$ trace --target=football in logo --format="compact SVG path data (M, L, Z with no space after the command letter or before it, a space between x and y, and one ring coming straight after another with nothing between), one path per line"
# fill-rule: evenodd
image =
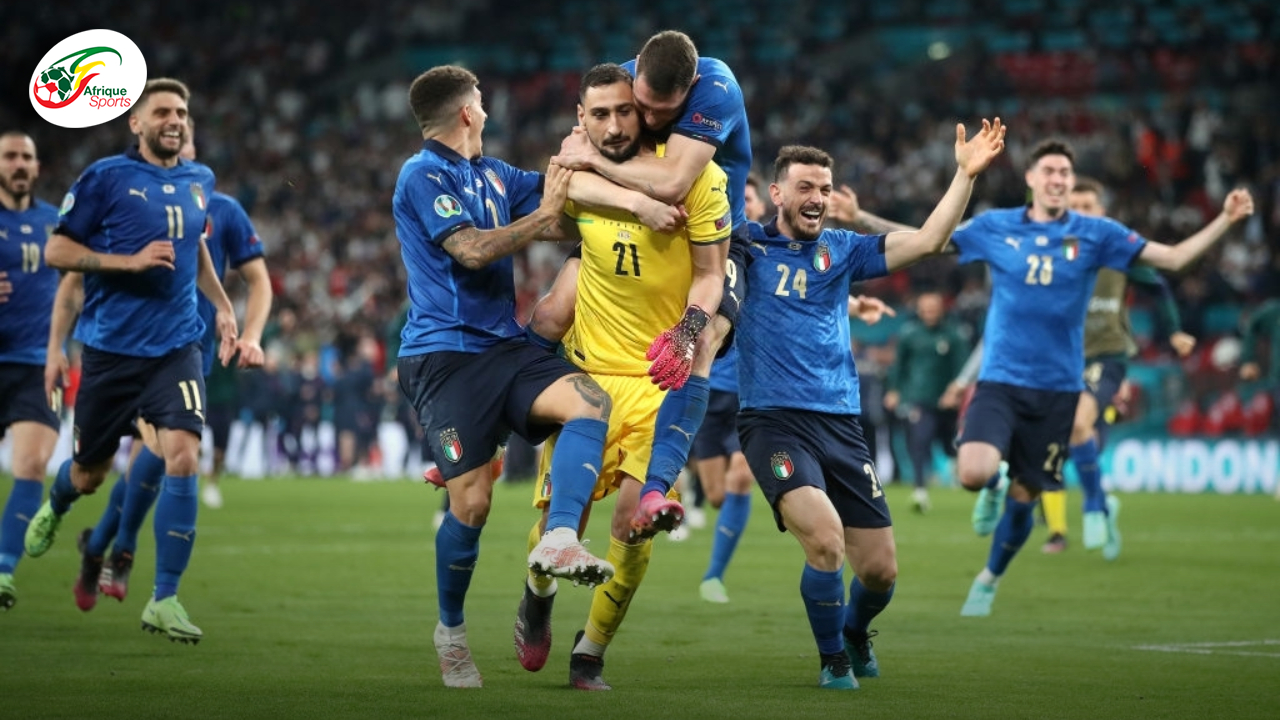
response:
M462 209L461 204L453 197L449 195L439 195L434 202L434 209L437 215L444 218L448 218L462 214Z
M142 92L147 79L146 62L140 50L127 36L112 30L98 29L80 32L61 41L45 54L32 73L30 84L30 100L37 113L50 123L69 128L89 127L115 119L130 109Z

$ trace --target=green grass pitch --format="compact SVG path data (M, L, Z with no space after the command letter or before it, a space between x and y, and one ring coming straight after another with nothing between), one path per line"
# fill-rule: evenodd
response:
M888 487L896 524L900 569L896 598L874 624L883 678L864 681L858 693L819 691L817 654L798 593L802 555L795 541L779 533L757 493L750 524L726 579L732 602L724 607L701 602L696 591L709 555L712 529L697 531L683 544L659 537L650 571L606 660L605 676L616 690L592 695L566 687L571 636L585 621L589 592L562 584L555 615L553 655L544 671L527 674L515 661L511 637L530 522L529 485L498 485L467 607L469 639L486 687L475 691L443 689L431 640L436 614L431 516L442 497L421 484L291 480L224 483L225 509L201 510L197 546L179 596L206 637L197 647L174 644L138 629L155 566L150 523L145 528L130 596L122 605L105 596L91 613L77 611L70 589L78 566L74 535L96 520L106 493L82 499L68 516L53 550L40 559L24 559L17 574L19 604L0 618L0 717L7 718L579 718L622 720L629 718L1274 718L1280 716L1280 504L1265 496L1124 495L1125 554L1113 564L1079 547L1078 496L1072 496L1073 545L1062 556L1041 555L1042 526L1005 576L990 619L959 618L960 605L990 546L968 528L971 494L937 489L930 515L911 513L907 488ZM589 534L598 553L606 548L607 501L597 512Z

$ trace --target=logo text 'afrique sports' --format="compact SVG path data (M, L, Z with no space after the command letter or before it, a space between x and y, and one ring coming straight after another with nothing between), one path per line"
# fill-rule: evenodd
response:
M127 36L111 30L98 29L80 32L61 41L44 56L36 67L31 77L31 101L34 108L44 119L56 125L69 128L82 128L100 124L116 118L128 110L139 97L147 79L146 63L140 50Z

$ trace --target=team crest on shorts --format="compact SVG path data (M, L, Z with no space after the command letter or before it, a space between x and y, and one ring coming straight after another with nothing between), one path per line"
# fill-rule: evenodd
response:
M788 453L784 452L779 452L772 455L771 460L772 471L776 478L784 481L790 478L794 470L794 465Z
M463 449L457 432L455 428L449 428L441 433L440 438L440 445L445 457L449 462L454 463L459 462L463 454Z
M829 245L825 242L819 242L813 260L813 266L815 270L821 273L825 273L832 265L832 259Z

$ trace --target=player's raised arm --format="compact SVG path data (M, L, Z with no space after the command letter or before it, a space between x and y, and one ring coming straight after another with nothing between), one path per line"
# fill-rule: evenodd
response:
M885 234L898 231L914 231L918 228L882 218L867 211L861 207L856 194L850 186L843 185L833 191L829 199L829 217L839 226L853 229L858 232L866 234Z
M1225 199L1222 212L1207 225L1195 234L1172 246L1149 242L1144 245L1137 258L1139 262L1164 270L1176 272L1183 270L1219 240L1233 224L1253 214L1254 210L1253 198L1248 190L1242 188L1231 191Z
M455 232L442 242L442 246L458 263L471 270L477 270L499 259L515 253L537 239L561 239L563 210L568 196L569 185L573 172L552 162L549 166L545 177L544 190L541 202L534 212L506 226L489 230L467 227Z
M984 170L1004 149L1005 127L997 117L993 122L982 120L982 130L973 138L967 141L964 126L959 123L956 128L955 156L958 166L955 176L946 193L920 229L914 232L902 231L887 234L885 242L886 267L891 272L911 264L928 255L941 252L959 223L968 204L976 176Z
M564 139L560 152L552 161L575 169L592 170L617 184L643 193L666 204L675 204L685 197L703 168L712 160L716 149L714 145L678 134L672 134L667 142L666 154L662 157L649 156L632 158L622 163L615 162L602 156L587 138L585 131L575 128L574 132Z

